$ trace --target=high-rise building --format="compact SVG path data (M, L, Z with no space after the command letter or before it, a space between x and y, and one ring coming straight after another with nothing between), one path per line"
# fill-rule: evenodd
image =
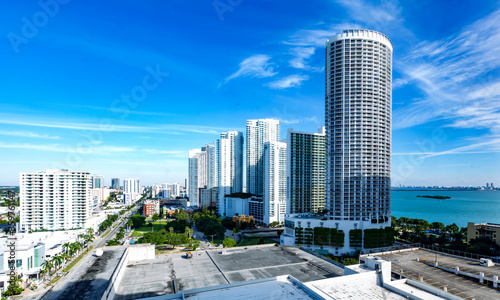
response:
M201 149L194 149L189 151L188 170L188 195L191 205L198 205L199 197L199 178L200 180L199 171L199 167L202 153Z
M200 163L199 172L199 188L205 188L210 189L216 186L217 184L216 156L215 144L211 143L213 144L208 144L204 145L201 149L202 152L200 158L199 165Z
M125 178L127 179L123 179L123 193L126 194L138 195L141 193L141 189L139 185L139 178ZM137 199L132 199L135 200Z
M189 197L191 205L200 206L200 189L211 189L216 187L217 172L216 169L216 153L214 144L207 144L200 149L191 150L189 153L189 167L188 171L189 175Z
M116 190L120 190L120 179L118 178L112 178L111 181L111 188Z
M280 129L279 120L269 119L256 119L254 120L247 120L246 129L247 133L246 140L246 167L247 165L246 174L246 192L257 195L264 195L264 166L263 162L264 144L267 142L272 142L279 141Z
M264 144L264 153L263 157L264 165L264 203L263 222L267 225L273 222L277 222L280 223L284 221L284 216L286 212L286 172L287 144L282 142L268 142Z
M326 207L332 220L357 222L383 218L390 218L391 117L392 97L392 43L388 37L378 32L367 30L347 30L326 42L326 78L325 113L327 144Z
M218 213L225 217L226 202L225 195L235 193L239 193L243 191L243 133L236 131L229 131L227 132L221 133L220 139L217 140L216 149L217 154L218 190Z
M325 180L326 158L325 133L325 127L320 127L317 133L311 133L296 131L292 128L287 130L287 214L306 213L317 213L322 212L325 208Z
M178 183L167 183L165 187L171 190L171 195L170 193L171 198L174 198L180 196L180 184Z
M96 189L103 188L104 186L104 178L102 176L94 175L92 176L91 177L92 181L92 185L91 188Z
M341 34L335 35L326 42L325 93L326 155L326 215L315 218L306 219L291 215L285 220L285 234L281 240L284 244L302 244L311 249L327 249L334 255L352 253L356 250L380 247L392 245L394 235L390 226L391 217L390 196L391 125L392 87L392 57L393 45L389 38L383 34L372 30L346 30ZM314 231L305 231L309 226Z
M90 191L91 189L91 177L89 172L81 171L55 170L47 170L34 173L20 173L20 227L22 231L39 230L43 229L54 230L84 228L87 220L91 217L92 203Z

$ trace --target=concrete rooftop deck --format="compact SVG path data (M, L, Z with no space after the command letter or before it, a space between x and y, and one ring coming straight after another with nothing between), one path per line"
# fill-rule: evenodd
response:
M305 282L343 275L343 269L324 260L299 249L291 247L273 246L254 246L250 247L241 247L219 250L193 252L193 259L186 259L184 254L178 253L158 256L153 260L137 262L128 265L118 288L115 299L122 300L134 299L158 296L193 289L284 275L291 275L301 281Z

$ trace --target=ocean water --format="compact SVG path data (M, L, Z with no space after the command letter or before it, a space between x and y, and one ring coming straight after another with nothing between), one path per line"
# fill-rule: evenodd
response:
M466 227L468 222L482 223L487 222L500 224L500 191L391 191L392 215L399 218L400 217L417 218L426 220L431 223L434 222L441 222L447 225L455 223L460 227ZM418 195L433 195L448 196L452 199L442 200L416 197Z

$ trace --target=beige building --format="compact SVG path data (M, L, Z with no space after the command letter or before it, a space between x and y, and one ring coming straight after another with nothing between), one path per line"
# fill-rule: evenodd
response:
M467 240L469 243L471 239L480 238L487 238L493 241L500 246L500 240L497 238L500 237L500 224L486 223L482 223L476 224L472 222L469 222L467 228Z

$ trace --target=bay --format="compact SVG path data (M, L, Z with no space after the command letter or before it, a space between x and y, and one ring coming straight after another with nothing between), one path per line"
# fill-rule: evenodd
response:
M417 218L426 220L430 223L435 222L440 222L446 225L455 223L460 227L467 227L467 222L486 223L486 222L500 224L500 191L427 191L391 191L392 215L398 218L403 216L410 218ZM417 197L419 195L431 195L448 196L452 199L443 200Z

